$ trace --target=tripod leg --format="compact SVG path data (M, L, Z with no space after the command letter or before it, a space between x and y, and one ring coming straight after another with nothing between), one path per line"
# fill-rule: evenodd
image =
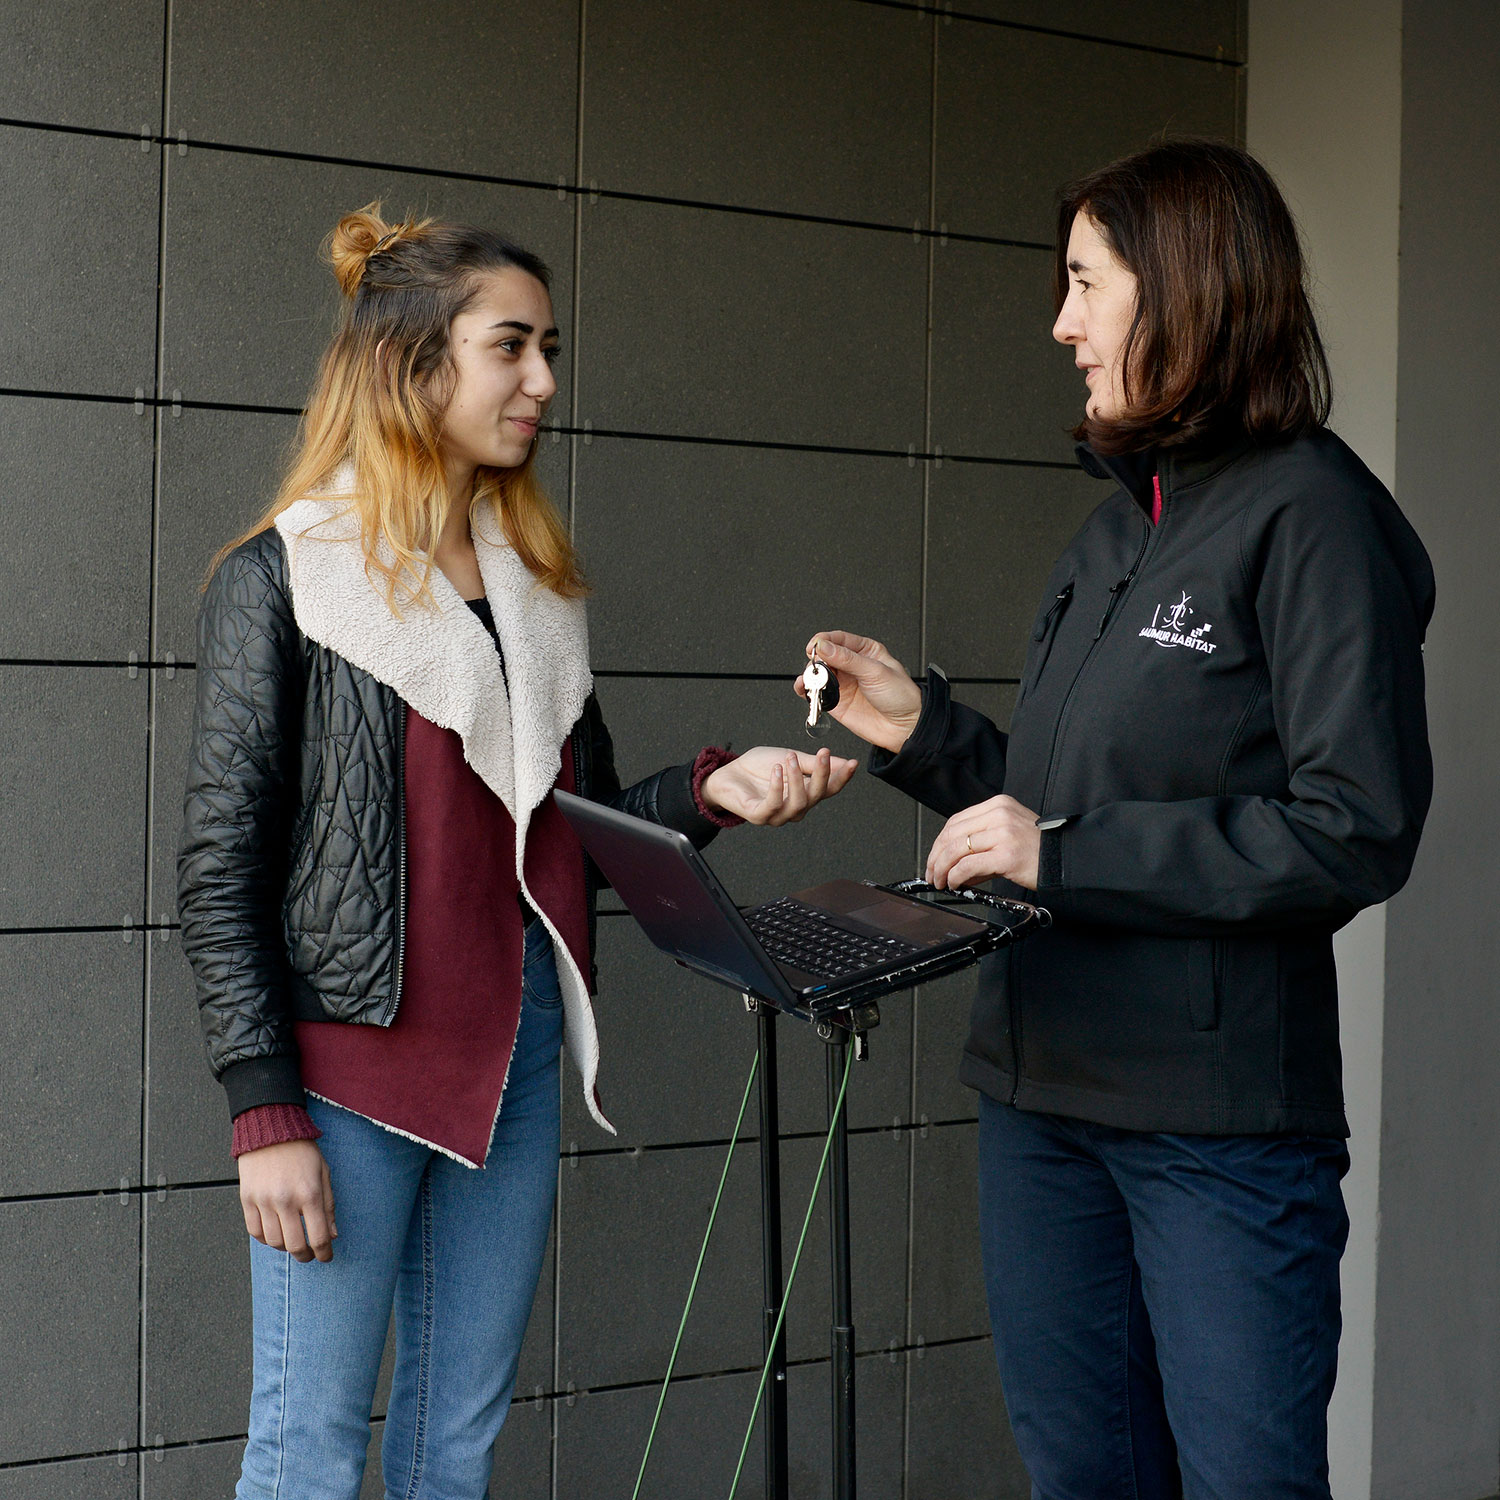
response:
M832 1414L833 1500L855 1500L855 1380L850 1249L847 1099L835 1123L830 1154L830 1260L832 1289L831 1374L833 1386ZM847 1032L837 1029L827 1045L827 1080L830 1121L838 1104L846 1069Z
M765 1402L765 1500L790 1500L787 1431L786 1338L785 1325L776 1330L783 1295L779 1125L775 1011L763 1003L758 1008L759 1087L764 1299L763 1351L771 1360Z

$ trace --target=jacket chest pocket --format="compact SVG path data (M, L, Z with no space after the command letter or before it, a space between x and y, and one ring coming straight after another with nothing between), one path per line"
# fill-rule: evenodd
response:
M1209 939L1192 939L1185 942L1187 972L1186 983L1189 1015L1193 1029L1199 1031L1216 1030L1219 1024L1218 986L1217 981L1217 943Z
M1075 587L1074 580L1069 579L1039 614L1031 634L1031 665L1022 683L1017 699L1018 704L1036 685L1045 667L1063 617L1072 601Z

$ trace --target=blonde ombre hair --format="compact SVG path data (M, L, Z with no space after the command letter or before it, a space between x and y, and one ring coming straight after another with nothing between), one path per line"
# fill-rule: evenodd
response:
M549 270L539 258L490 231L409 215L394 226L383 221L378 200L341 218L322 246L346 299L341 326L323 357L285 475L271 504L251 529L219 552L211 571L238 545L270 528L283 511L308 495L329 491L341 470L353 471L349 503L359 516L367 570L398 616L403 605L430 603L431 554L448 512L448 491L439 438L452 372L448 330L479 289L484 273L517 267L550 288ZM568 531L534 475L535 445L522 465L511 469L482 467L476 472L470 514L488 506L507 540L541 585L568 599L588 592Z

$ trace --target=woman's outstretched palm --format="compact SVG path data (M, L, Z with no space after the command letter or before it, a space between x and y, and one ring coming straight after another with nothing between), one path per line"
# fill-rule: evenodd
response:
M714 771L704 782L701 792L707 804L761 826L776 826L800 820L817 803L840 792L857 769L857 761L834 756L825 748L812 755L778 747L757 746Z

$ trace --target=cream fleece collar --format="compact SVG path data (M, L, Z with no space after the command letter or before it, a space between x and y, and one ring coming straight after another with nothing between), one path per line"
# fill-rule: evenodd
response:
M516 870L524 893L525 843L531 815L557 782L562 744L579 719L592 688L584 604L541 588L489 515L474 525L475 550L504 658L504 671L487 631L442 573L434 568L429 584L435 606L412 605L398 620L366 571L358 521L347 500L353 477L347 469L336 475L327 493L306 497L284 510L275 522L286 548L294 614L302 634L384 683L426 720L459 734L467 761L507 808L516 823ZM611 1131L594 1098L599 1046L586 985L564 942L543 913L554 940L565 1003L568 1047L580 1067L590 1113Z

